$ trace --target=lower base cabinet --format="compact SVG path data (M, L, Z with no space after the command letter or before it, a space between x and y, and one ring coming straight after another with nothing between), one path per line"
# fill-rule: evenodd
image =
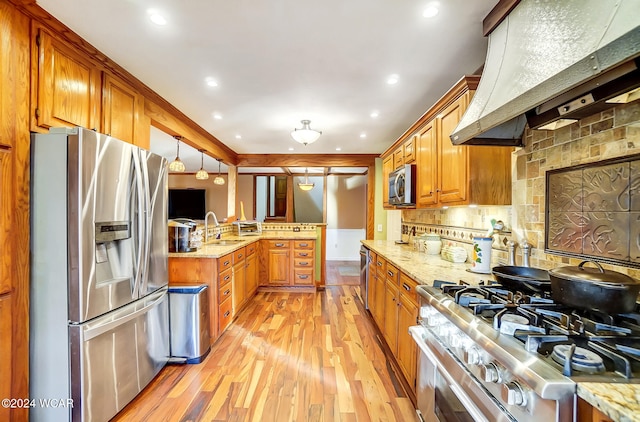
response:
M261 240L261 251L260 285L285 287L288 286L315 286L315 239L307 240Z

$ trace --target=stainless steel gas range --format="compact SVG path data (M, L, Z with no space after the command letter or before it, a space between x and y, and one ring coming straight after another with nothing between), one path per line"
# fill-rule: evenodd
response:
M501 285L471 286L435 281L434 286L419 286L417 290L421 297L419 325L410 328L410 333L421 350L418 366L417 397L418 414L424 421L573 421L576 416L576 382L640 382L640 314L608 315L571 309L556 303L544 295L529 295L504 289Z

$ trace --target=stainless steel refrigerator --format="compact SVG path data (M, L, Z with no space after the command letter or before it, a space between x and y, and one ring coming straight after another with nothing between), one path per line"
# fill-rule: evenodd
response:
M38 405L30 409L30 420L35 421L107 421L135 397L163 367L169 358L167 243L167 164L164 158L116 139L83 128L51 129L49 134L32 134L31 180L30 385L30 398L35 400L72 399L73 406L45 407Z

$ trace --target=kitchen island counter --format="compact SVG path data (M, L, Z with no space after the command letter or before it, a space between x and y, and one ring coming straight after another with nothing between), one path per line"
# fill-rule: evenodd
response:
M231 235L233 236L226 236L218 240L227 241L238 241L237 243L223 244L215 244L215 239L210 240L209 243L203 245L195 251L191 252L182 252L178 253L174 252L169 253L169 258L219 258L223 256L262 239L302 240L312 240L317 238L316 231L302 231L298 232L286 231L268 231L259 235L243 236Z

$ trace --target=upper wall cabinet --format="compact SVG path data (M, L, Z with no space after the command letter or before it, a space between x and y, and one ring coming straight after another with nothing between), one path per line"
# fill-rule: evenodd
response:
M102 127L102 131L111 136L124 141L135 144L140 144L140 136L138 135L140 115L143 111L143 98L135 89L123 81L115 77L105 73L103 78ZM143 147L148 148L148 145L139 145Z
M43 28L34 23L35 44L32 63L32 127L34 131L62 126L82 126L87 128L100 130L98 117L100 102L99 98L100 74L98 67L67 44L55 38Z

